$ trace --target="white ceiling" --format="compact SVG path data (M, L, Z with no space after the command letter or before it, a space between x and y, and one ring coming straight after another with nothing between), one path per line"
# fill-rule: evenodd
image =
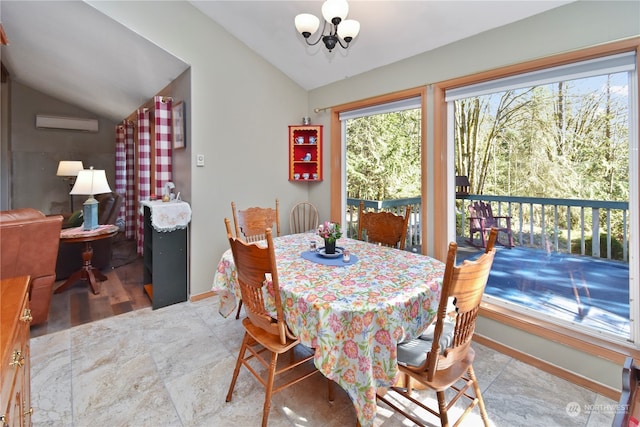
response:
M574 0L437 1L433 0L393 1L350 0L349 18L361 21L361 31L348 50L337 48L330 54L321 43L310 48L297 33L293 23L296 14L306 12L321 17L321 1L237 1L191 1L191 3L304 88L310 90L456 41L545 11L569 3ZM14 80L57 98L116 121L122 120L187 69L188 65L81 1L24 1L2 0L0 7L2 22L9 41L9 46L2 46L2 60Z

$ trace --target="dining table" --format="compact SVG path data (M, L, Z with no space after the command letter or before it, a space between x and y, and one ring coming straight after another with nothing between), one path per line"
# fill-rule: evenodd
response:
M348 394L354 405L358 421L362 427L373 425L377 412L376 395L377 389L392 386L398 375L396 347L398 343L418 337L435 319L440 297L445 267L444 263L432 257L344 237L337 240L338 252L349 250L349 261L344 261L342 255L333 256L325 253L321 247L322 239L315 233L301 233L277 237L273 239L281 297L285 319L292 332L298 336L302 344L315 350L314 364L323 375L340 385ZM219 297L219 312L224 318L234 312L241 298L232 254L230 248L222 256L215 272L212 289ZM275 301L265 292L268 304L275 308ZM316 242L317 250L310 250L312 240ZM264 241L255 244L267 245Z

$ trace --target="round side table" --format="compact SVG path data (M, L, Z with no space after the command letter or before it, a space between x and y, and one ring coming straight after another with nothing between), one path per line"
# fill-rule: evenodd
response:
M62 292L80 280L89 282L93 294L99 294L100 290L97 281L103 281L108 280L106 276L102 274L99 270L92 266L93 249L91 243L95 241L113 237L118 233L119 229L116 225L100 225L97 229L85 231L81 227L62 230L59 240L70 243L85 242L85 248L82 254L83 264L82 268L78 271L74 273L60 286L53 292L57 294Z

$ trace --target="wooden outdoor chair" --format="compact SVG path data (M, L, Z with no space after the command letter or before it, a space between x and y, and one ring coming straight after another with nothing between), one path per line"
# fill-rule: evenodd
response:
M489 422L481 392L472 365L475 354L471 344L480 304L496 252L494 246L497 236L497 229L491 229L486 252L474 261L466 260L456 267L455 262L457 246L454 242L450 242L442 289L435 325L431 327L420 337L398 345L397 357L400 373L404 375L404 383L407 387L391 387L387 392L393 399L388 399L386 394L378 393L378 399L419 426L424 426L425 422L408 413L391 401L397 397L407 399L439 418L442 426L449 426L448 410L462 397L468 398L470 402L458 420L450 425L457 425L478 404L483 424L488 427ZM437 393L438 408L432 408L412 396L412 384L414 380ZM450 388L454 390L455 394L444 393ZM451 396L450 402L445 400Z
M390 212L365 212L364 204L361 200L358 221L358 240L365 240L363 230L366 230L366 241L404 250L406 241L406 237L411 208L407 205L404 217Z
M314 353L310 352L301 359L296 361L292 354L289 363L284 366L278 364L278 356L290 351L300 344L300 340L291 332L285 321L279 287L272 233L270 228L265 230L266 247L254 243L248 244L232 235L229 218L225 218L229 243L232 251L239 284L247 315L242 321L245 332L226 399L230 403L240 368L244 365L247 369L265 388L265 396L262 419L262 427L267 427L272 395L319 372L313 364ZM276 316L272 317L265 305L265 295L268 291L275 299ZM303 369L303 373L292 374L291 370L308 362L314 369ZM286 380L275 386L275 377L283 373ZM266 371L266 376L261 369L254 367L255 363L260 363ZM331 400L331 383L329 383L329 391ZM265 289L271 285L271 290Z
M507 243L502 245L510 248L514 246L511 228L511 216L494 216L490 204L480 201L476 201L468 206L470 226L470 238L468 241L471 245L477 246L474 241L474 234L479 232L482 248L486 247L486 235L492 228L496 228L500 232L507 234ZM497 243L502 244L498 240Z
M303 233L317 230L319 223L319 217L317 209L313 204L306 202L300 202L293 207L290 213L290 229L292 234Z
M275 201L275 208L252 207L242 210L237 210L234 202L231 203L233 217L236 236L249 243L260 241L265 239L265 229L272 228L275 224L276 230L276 236L280 236L279 202L277 198Z

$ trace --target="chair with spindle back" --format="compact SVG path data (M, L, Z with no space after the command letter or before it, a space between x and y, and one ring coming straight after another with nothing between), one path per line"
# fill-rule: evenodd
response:
M448 410L462 397L468 398L470 402L458 420L450 425L457 425L477 404L485 427L489 423L479 385L472 366L475 355L471 342L481 301L496 251L494 247L498 229L492 228L488 241L486 252L475 261L465 260L461 265L455 266L457 246L455 242L450 242L441 295L435 324L418 338L399 344L397 348L398 368L403 375L406 388L392 386L387 393L395 399L390 399L386 395L378 394L378 399L419 426L425 426L424 422L398 406L396 397L407 399L439 418L442 426L449 426L449 417ZM437 393L438 408L434 409L412 397L412 384L414 380ZM455 392L448 403L446 391L451 387ZM470 395L470 387L474 395Z
M266 427L269 415L272 395L319 372L313 364L314 352L309 352L298 361L292 356L289 363L284 366L278 364L279 356L293 350L296 346L301 345L299 338L292 333L285 321L279 287L275 253L271 228L266 229L265 234L266 246L256 243L248 243L232 235L229 218L225 218L228 239L231 247L238 280L247 315L242 321L245 332L226 399L230 403L241 366L245 367L265 387L265 398L263 406L262 426ZM274 296L276 313L272 315L266 306L264 295L268 292ZM314 367L310 369L303 369L302 373L294 374L291 370L304 364ZM285 381L274 386L276 377L284 373ZM253 366L256 363L260 363L266 372ZM331 383L329 383L329 394L331 398Z
M404 250L406 241L406 237L411 207L407 205L404 217L390 212L366 212L364 206L364 202L361 200L358 221L358 240L365 240L363 231L366 231L366 241Z
M265 240L265 229L272 228L275 224L276 230L276 236L280 236L279 202L276 197L275 204L275 208L256 207L252 207L242 210L236 209L235 201L231 203L235 232L235 236L249 243ZM242 307L242 300L239 300L236 319L239 319L240 314Z
M318 212L315 206L308 202L300 202L293 207L290 213L290 229L292 234L311 232L316 232L319 224L319 217Z

